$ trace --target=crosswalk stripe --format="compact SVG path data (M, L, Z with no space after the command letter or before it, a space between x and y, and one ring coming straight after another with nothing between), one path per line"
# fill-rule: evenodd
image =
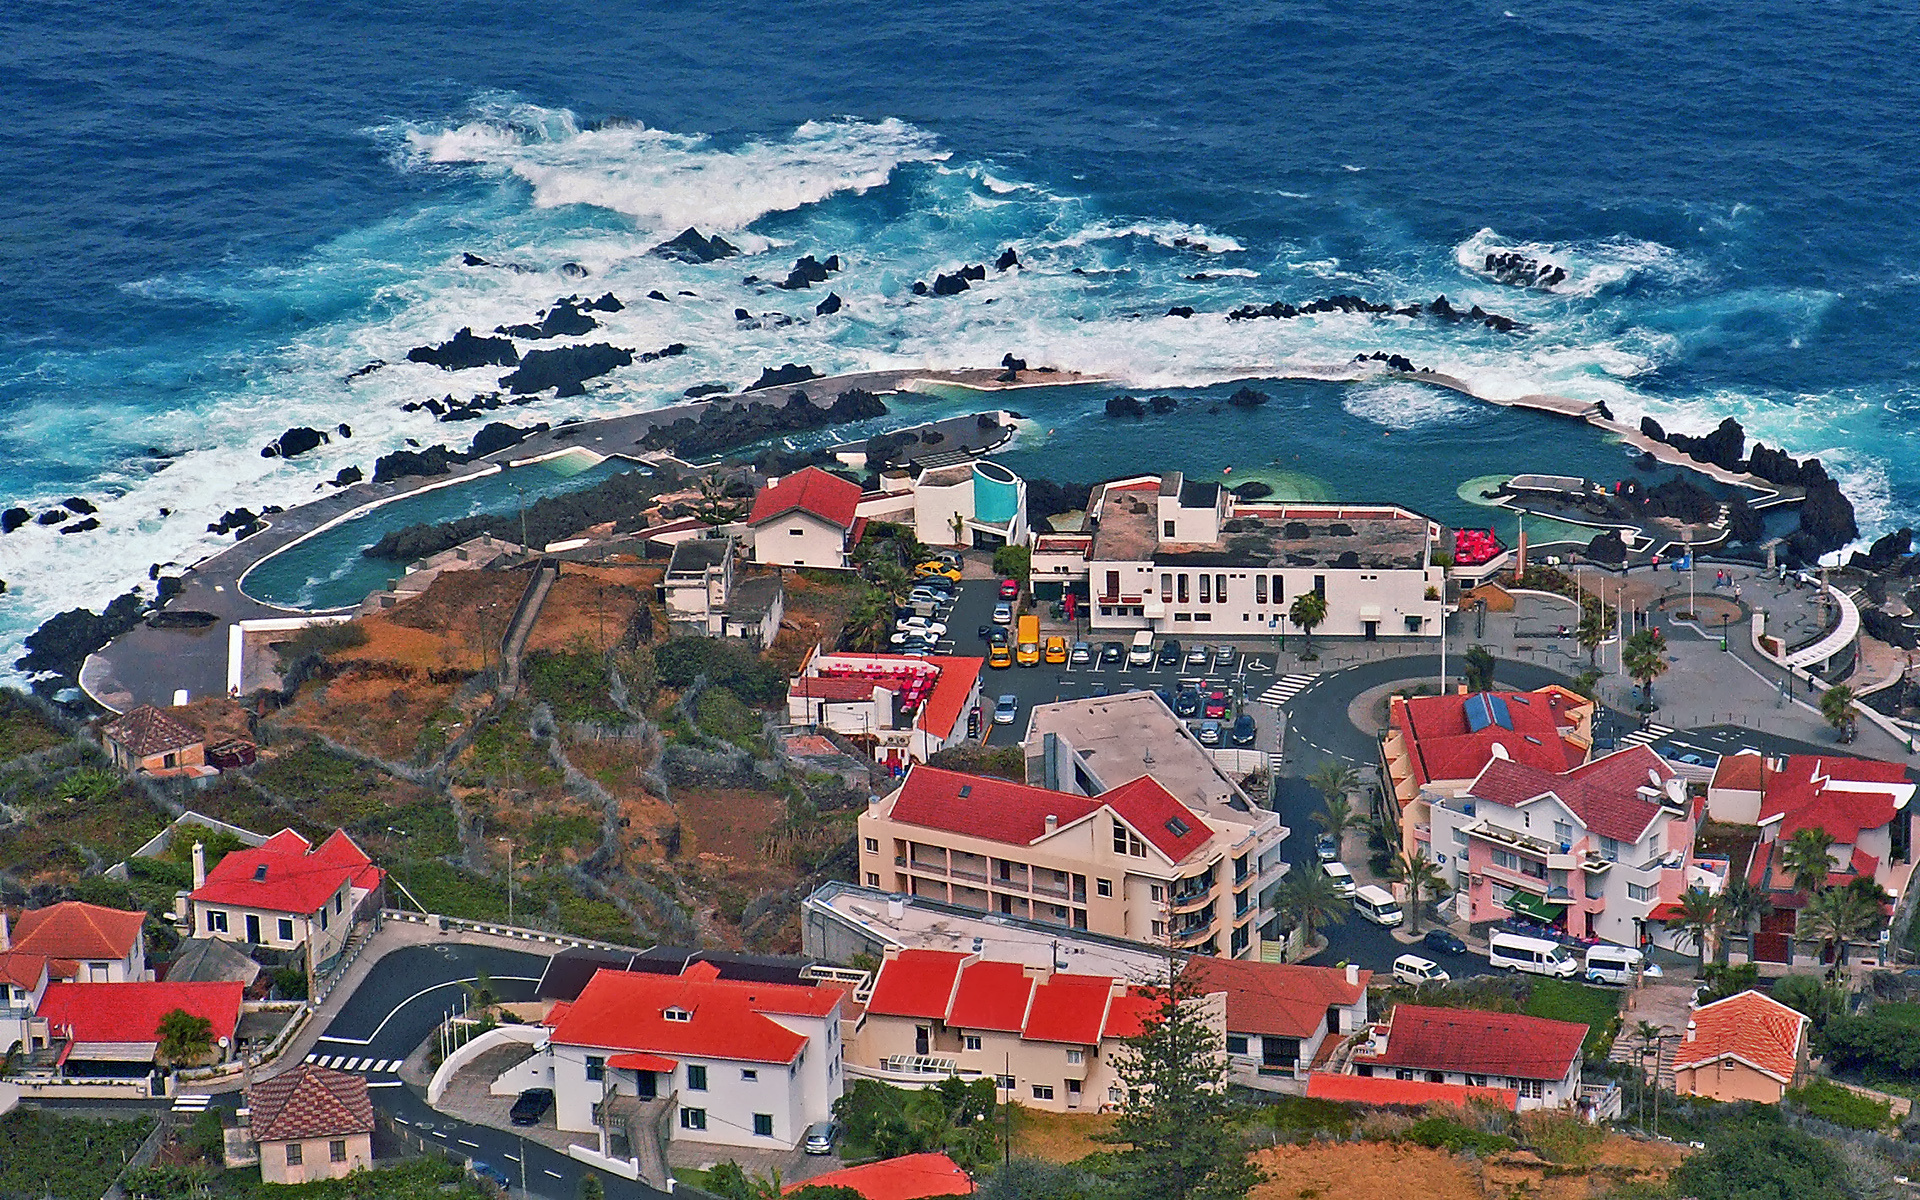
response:
M1675 732L1674 728L1651 722L1646 728L1636 730L1619 739L1622 746L1643 745Z
M1305 673L1284 675L1260 695L1260 702L1277 706L1285 703L1307 687L1317 678L1316 674Z
M314 1064L318 1065L320 1056L316 1054L310 1053L303 1061L309 1064Z
M358 1071L364 1070L373 1060L366 1058L356 1058L347 1066L347 1070Z

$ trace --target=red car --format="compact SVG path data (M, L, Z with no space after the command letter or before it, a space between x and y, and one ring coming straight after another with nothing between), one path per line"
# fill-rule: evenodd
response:
M1227 694L1222 691L1214 691L1207 695L1204 706L1204 716L1209 719L1222 719L1228 715L1229 705Z
M999 594L1002 599L1011 600L1017 598L1020 588L1019 583L1013 579L1004 579L1000 585Z

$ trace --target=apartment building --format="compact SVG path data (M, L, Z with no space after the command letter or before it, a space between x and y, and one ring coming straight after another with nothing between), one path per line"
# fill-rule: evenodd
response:
M1430 860L1443 863L1453 848L1431 844L1431 807L1435 800L1460 796L1499 753L1511 761L1557 774L1585 763L1591 751L1594 702L1556 684L1527 692L1494 691L1423 697L1390 696L1386 731L1380 743L1382 778L1388 781L1388 798L1400 826L1402 847L1408 852L1424 851Z
M1637 745L1563 772L1547 771L1497 754L1459 796L1435 800L1430 807L1432 848L1446 880L1457 893L1461 916L1473 923L1496 921L1517 913L1576 934L1634 947L1651 940L1676 949L1656 910L1674 902L1691 884L1709 882L1688 866L1697 812L1684 783L1653 750Z
M1240 500L1218 483L1190 481L1175 473L1118 480L1096 488L1089 503L1090 542L1086 551L1091 626L1096 629L1152 629L1160 633L1200 638L1293 632L1287 613L1296 597L1311 590L1326 599L1327 615L1315 632L1345 637L1438 636L1446 571L1431 560L1441 532L1437 524L1400 506L1252 502Z
M1030 1107L1063 1112L1094 1110L1123 1101L1126 1091L1115 1069L1115 1055L1126 1039L1137 1035L1163 1002L1161 991L1109 976L1076 974L986 958L978 953L917 949L888 951L847 1046L849 1073L905 1085L922 1084L957 1074L963 1078L994 1077L1004 1097ZM1224 995L1216 993L1190 1000L1221 1039L1226 1036Z

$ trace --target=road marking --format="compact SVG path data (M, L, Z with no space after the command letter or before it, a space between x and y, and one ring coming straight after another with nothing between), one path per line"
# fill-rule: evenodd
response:
M1634 731L1621 738L1619 743L1622 748L1630 746L1644 745L1676 731L1672 728L1656 723L1649 723L1645 728Z
M444 1139L448 1137L447 1133L433 1129L432 1135Z
M365 1044L365 1040L323 1035L315 1039L318 1041L330 1041L339 1042L347 1044Z
M404 1125L409 1125L413 1124L405 1118L397 1115L395 1115L393 1119L397 1122Z
M212 1096L202 1094L180 1095L174 1099L172 1110L176 1112L198 1112L206 1110Z
M395 1088L403 1086L403 1081L397 1080L375 1081L370 1081L365 1085L369 1088Z
M479 1148L478 1143L464 1139L457 1139L458 1143L462 1145L477 1149Z
M477 976L447 981L424 988L403 1000L389 1012L367 1038L352 1038L332 1036L319 1039L360 1046L367 1046L401 1010L414 1001L434 991L448 987L458 987L478 981ZM539 978L507 975L495 975L492 979L539 983Z
M507 1161L516 1163L520 1161L519 1157L512 1154L503 1154L502 1157Z
M318 1064L319 1055L310 1053L305 1057L304 1062L310 1064Z
M1283 705L1310 685L1319 677L1315 674L1290 674L1282 677L1259 696L1261 702L1276 706Z
M561 1179L565 1177L560 1173L548 1169L543 1169L545 1174L554 1178Z

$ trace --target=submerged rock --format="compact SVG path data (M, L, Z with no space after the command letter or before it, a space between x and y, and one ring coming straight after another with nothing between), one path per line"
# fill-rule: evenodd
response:
M995 260L995 268L1000 271L1005 271L1021 264L1014 249L1009 247Z
M62 534L70 534L86 532L100 527L101 522L96 517L89 517L84 520L63 527L58 531Z
M843 306L841 298L835 293L830 292L826 298L814 307L817 316L829 315L840 311Z
M290 458L296 457L330 441L329 436L323 432L307 427L291 427L273 442L262 448L261 456L267 458L277 457Z
M670 240L654 247L651 252L660 256L687 262L704 263L735 256L740 251L718 235L711 238L703 237L696 228L689 228Z
M1244 386L1227 398L1227 404L1237 407L1246 408L1254 408L1268 403L1271 398L1268 394Z

